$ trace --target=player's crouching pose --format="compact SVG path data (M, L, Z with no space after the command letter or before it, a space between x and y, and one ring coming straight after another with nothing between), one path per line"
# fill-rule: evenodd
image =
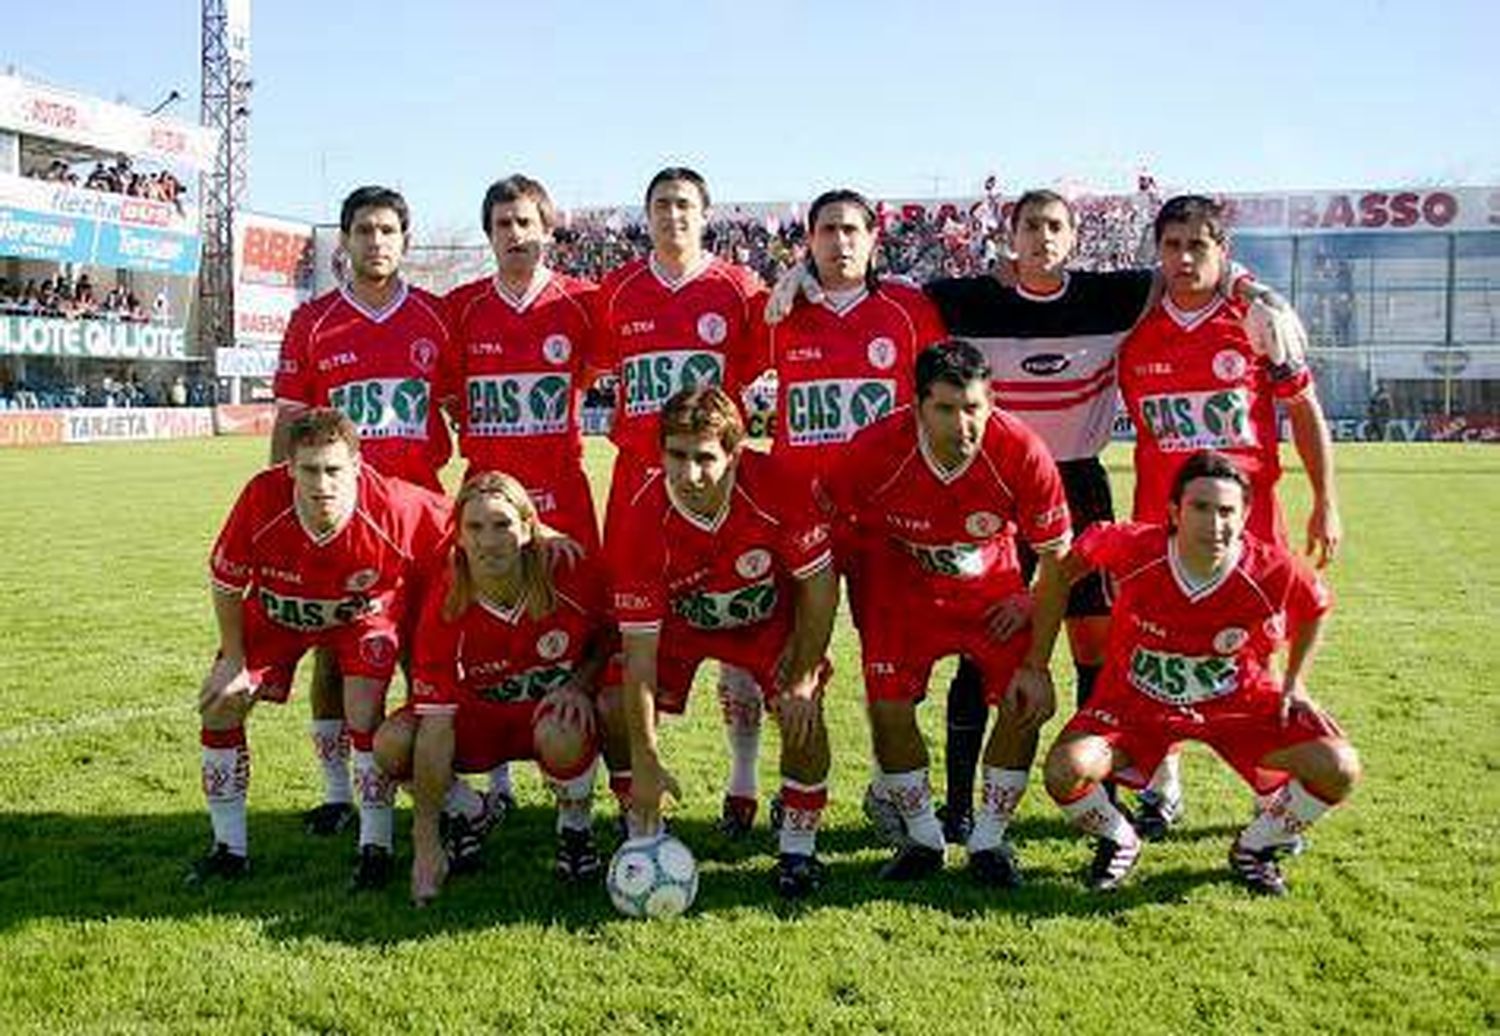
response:
M1047 789L1075 825L1100 840L1088 881L1095 890L1113 889L1127 876L1142 850L1139 836L1098 784L1107 778L1140 788L1174 742L1191 739L1207 743L1266 799L1256 818L1240 833L1228 852L1231 869L1254 891L1281 896L1287 889L1277 862L1307 826L1346 797L1361 773L1356 753L1333 719L1310 698L1304 683L1329 600L1321 581L1283 547L1244 535L1250 482L1225 455L1203 450L1185 460L1171 486L1167 525L1097 525L1083 535L1063 565L1072 577L1097 567L1113 576L1117 587L1108 658L1097 693L1064 729L1045 763ZM1284 643L1289 643L1284 676L1271 670L1270 657Z
M414 701L383 723L375 742L379 764L388 777L412 780L414 857L411 881L412 900L420 905L437 896L450 866L440 833L440 817L448 822L450 847L470 841L465 813L443 814L445 799L464 787L454 774L484 772L505 761L535 759L555 794L558 808L556 870L563 880L581 880L597 874L602 866L591 833L592 794L598 745L594 697L611 648L602 571L596 557L550 558L543 540L558 536L540 523L536 507L520 483L509 475L488 471L465 483L455 502L457 534L449 565L424 603L413 649Z
M384 477L361 463L358 433L348 418L330 407L303 410L289 422L289 461L256 474L242 492L218 538L211 556L214 608L219 630L219 652L200 690L203 786L213 826L214 848L193 867L189 881L241 876L248 868L245 804L251 763L243 725L256 701L285 702L298 660L312 648L327 647L340 664L345 712L354 749L360 845L354 888L381 887L390 877L392 838L391 785L375 767L371 741L383 714L386 689L399 653L398 631L413 573L440 553L450 509L446 498L399 479Z
M763 689L780 726L783 818L775 883L783 896L798 897L814 891L823 881L823 867L814 854L816 833L826 801L830 756L821 698L831 670L825 658L838 598L827 527L805 483L781 477L776 460L743 448L744 423L736 406L720 388L683 389L667 401L660 418L662 468L649 470L635 487L615 486L624 495L618 521L607 535L614 607L624 641L623 713L627 723L632 771L632 828L636 835L655 832L664 795L678 795L677 783L661 762L657 741L657 712L682 713L698 665L708 657L746 669Z
M1069 515L1058 471L1041 439L1016 418L993 408L990 394L991 370L978 350L968 342L950 341L927 347L916 360L916 408L899 409L857 436L830 478L835 508L855 524L867 609L859 632L882 799L898 808L909 840L880 873L888 880L911 880L931 874L944 864L944 836L933 807L926 750L914 710L925 695L931 667L942 656L957 654L975 661L983 675L988 701L1000 714L986 748L982 804L967 842L971 872L983 885L1016 886L1021 875L1004 834L1026 787L1040 727L1054 712L1054 694L1046 666L1065 607L1066 588L1055 560L1069 539ZM1025 540L1039 557L1035 601L1029 596L1017 560L1017 537Z

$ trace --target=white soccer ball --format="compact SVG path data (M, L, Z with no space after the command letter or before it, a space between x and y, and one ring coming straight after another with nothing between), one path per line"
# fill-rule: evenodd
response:
M636 918L656 918L676 916L687 910L694 900L698 889L697 863L685 844L669 834L661 833L653 836L627 839L614 854L607 873L606 885L614 906L624 915Z

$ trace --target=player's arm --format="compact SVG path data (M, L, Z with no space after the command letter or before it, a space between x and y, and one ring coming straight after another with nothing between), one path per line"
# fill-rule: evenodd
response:
M1287 412L1291 427L1294 446L1307 474L1313 497L1313 505L1308 519L1306 551L1313 556L1317 565L1322 568L1334 559L1343 534L1334 481L1333 445L1327 422L1315 392L1310 389L1287 403Z
M1264 305L1251 305L1243 324L1254 350L1266 360L1273 395L1284 404L1291 427L1294 447L1307 473L1314 503L1308 519L1306 550L1321 568L1334 559L1343 534L1334 481L1333 445L1306 358L1307 336L1299 316L1283 302L1280 308Z
M630 747L632 783L632 807L640 832L651 833L657 831L665 797L680 797L680 790L676 781L661 763L657 738L657 723L654 697L657 680L657 653L660 637L659 628L655 630L622 630L624 665L622 696Z
M1295 713L1303 711L1318 715L1322 714L1306 689L1305 678L1320 642L1323 623L1323 615L1313 615L1298 621L1291 631L1282 690L1281 705L1281 722L1286 723Z
M782 712L783 727L790 745L801 745L813 732L818 706L817 698L839 598L837 574L830 560L808 576L795 580L795 619L789 645L783 694L779 707Z
M1037 550L1038 561L1036 578L1032 588L1033 601L1031 621L1033 642L1012 679L1003 706L1021 726L1040 726L1055 712L1055 696L1050 675L1050 659L1064 616L1068 594L1068 583L1063 570L1063 556L1067 548L1064 542Z
M242 697L247 708L251 687L245 661L243 592L231 590L216 584L211 591L214 612L219 634L219 647L214 661L200 689L198 705L201 712L228 698Z

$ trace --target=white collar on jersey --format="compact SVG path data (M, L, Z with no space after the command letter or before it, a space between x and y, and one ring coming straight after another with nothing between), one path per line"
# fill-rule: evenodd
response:
M982 441L980 448L965 458L954 468L948 469L936 458L914 405L913 410L913 418L916 422L919 450L930 471L944 484L950 484L960 478L972 465L983 448Z
M496 295L518 313L526 310L545 289L551 278L551 270L544 264L539 263L533 272L531 280L524 293L519 296L514 295L501 279L498 273L491 279Z
M543 262L538 262L536 269L531 271L531 282L520 295L513 295L497 272L490 280L495 286L495 293L501 301L518 313L526 312L526 308L536 301L541 292L546 291L547 285L552 279L552 273Z
M1070 280L1069 271L1063 270L1061 285L1054 291L1046 293L1031 292L1018 280L1014 287L1015 294L1028 301L1040 303L1047 303L1060 300L1068 291Z
M487 612L502 621L510 625L515 625L521 616L526 603L526 593L522 593L514 604L508 607L485 596L475 590L475 601Z
M339 291L345 301L373 323L382 323L401 308L408 296L409 289L406 281L398 276L396 290L385 306L377 310L369 307L356 297L347 283L340 286Z
M321 547L328 545L348 527L359 507L358 495L353 505L346 514L341 516L329 529L320 532L312 528L305 520L301 510L297 505L296 496L294 491L292 508L299 525L307 536L316 546Z
M664 487L670 504L682 518L701 530L712 534L717 533L727 519L735 491L735 479L738 468L733 468L727 473L725 491L721 505L717 512L710 516L704 516L694 511L678 498L664 470L662 476Z
M1218 295L1207 305L1198 309L1189 311L1175 305L1169 295L1162 295L1162 307L1170 318L1184 331L1191 331L1212 317L1224 303L1223 297Z
M679 277L675 278L662 267L653 249L648 258L648 266L655 279L670 291L676 292L699 277L713 262L714 256L712 252L704 251L697 262L691 266Z
M862 285L858 287L837 292L825 290L823 294L822 305L836 315L841 317L846 315L863 302L869 295L868 289Z
M1222 586L1238 565L1243 555L1243 542L1237 545L1228 557L1204 580L1196 580L1187 570L1181 560L1174 535L1168 542L1168 560L1170 570L1179 588L1189 600L1196 602L1210 595Z

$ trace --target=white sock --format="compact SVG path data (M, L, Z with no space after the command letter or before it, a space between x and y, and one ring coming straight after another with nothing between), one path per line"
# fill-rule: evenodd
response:
M354 777L358 792L359 820L359 845L378 845L389 850L393 848L393 799L394 783L379 770L375 763L373 752L355 749L353 753Z
M980 807L976 815L973 829L967 843L968 852L975 852L994 849L1003 842L1007 828L1027 787L1029 771L1003 768L985 765L983 769L983 783Z
M816 851L816 835L828 799L828 787L826 781L811 785L805 784L783 777L781 792L783 808L783 820L778 836L778 850L785 854L814 855Z
M1245 849L1257 850L1291 843L1308 827L1333 806L1316 797L1297 780L1293 779L1271 798L1264 808L1239 836L1240 843Z
M482 796L460 776L455 776L449 787L444 799L443 812L451 816L461 816L470 820L476 820L483 816L485 809L485 803Z
M1180 752L1172 749L1164 758L1150 778L1148 788L1160 795L1162 799L1174 803L1180 802L1182 797L1182 789L1180 771Z
M564 830L587 831L592 827L592 812L596 765L592 762L584 773L564 781L548 778L547 782L554 792L557 808L556 830L560 832Z
M916 843L941 851L945 845L943 833L936 816L926 767L902 773L885 773L881 779L885 798L896 806L906 825L908 837Z
M328 803L350 803L354 799L349 771L350 745L344 719L315 719L310 724L312 742L324 779L324 801Z
M754 799L758 797L758 780L757 769L763 713L763 699L761 690L751 674L740 668L721 664L718 691L731 764L726 793L731 796Z
M247 856L247 814L246 805L249 776L249 749L244 743L231 747L202 747L202 783L216 843L223 843L236 855Z
M499 795L513 796L509 763L501 763L490 770L488 774L489 792L492 796Z
M1072 824L1090 835L1106 838L1120 845L1131 845L1139 842L1138 835L1125 817L1110 800L1101 783L1093 783L1085 795L1070 802L1057 804Z

